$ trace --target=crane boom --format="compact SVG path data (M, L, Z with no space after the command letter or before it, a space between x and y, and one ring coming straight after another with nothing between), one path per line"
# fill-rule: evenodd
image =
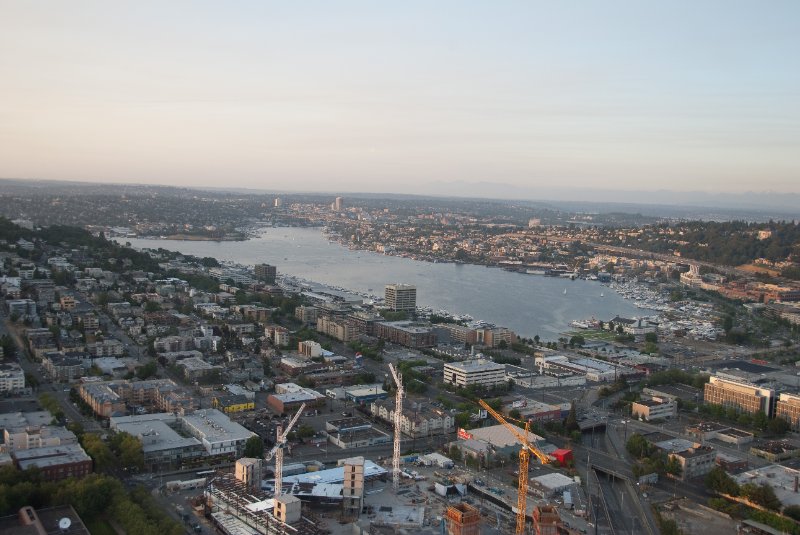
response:
M404 390L402 380L402 375L397 371L392 363L389 363L389 367L396 385L396 395L394 417L394 431L393 454L393 488L396 493L399 489L400 475L400 445L402 429L402 409L404 394Z
M478 403L496 420L512 433L522 445L532 453L542 464L546 464L550 462L550 458L533 443L528 438L530 434L527 422L524 436L518 427L509 423L505 418L490 406L481 398Z
M274 494L275 498L279 497L282 492L283 449L286 444L288 436L304 411L306 405L304 402L289 422L285 430L279 425L276 430L276 442L274 446L265 456L265 460L269 461L275 456L275 477Z
M517 438L522 446L519 453L518 496L516 524L516 535L524 535L526 526L527 506L528 472L529 461L531 454L535 455L543 464L548 464L549 458L535 444L531 443L529 438L530 422L526 420L525 424L524 435L520 432L518 428L510 423L487 403L483 399L479 399L480 406L486 410L495 419Z

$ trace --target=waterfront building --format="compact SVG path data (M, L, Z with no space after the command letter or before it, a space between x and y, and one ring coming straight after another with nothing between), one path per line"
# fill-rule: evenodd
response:
M388 308L393 311L400 311L415 312L416 308L417 291L416 286L404 284L390 284L385 286L385 303Z
M399 321L395 322L385 322L376 324L376 337L411 348L422 348L435 346L437 342L436 335L429 324L425 323L405 321Z
M269 284L275 284L277 273L276 267L272 265L266 264L256 264L254 270L256 279L265 282Z

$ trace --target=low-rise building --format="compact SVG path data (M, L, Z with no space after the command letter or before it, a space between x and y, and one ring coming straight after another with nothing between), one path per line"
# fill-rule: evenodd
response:
M242 412L255 409L255 402L254 398L249 398L243 395L235 395L222 396L215 396L212 400L212 407L226 413Z
M92 460L79 444L65 444L61 445L16 450L13 455L18 469L26 470L37 466L45 481L56 481L72 477L77 478L83 477L91 473L93 465Z
M444 368L444 382L450 384L462 387L474 385L490 388L501 385L506 384L506 379L505 366L483 359L476 359L459 362L445 363Z
M432 329L430 324L418 322L404 321L396 321L394 322L382 322L375 325L376 336L397 344L412 348L421 348L432 347L436 345L437 339L435 334Z
M650 400L641 400L632 403L631 410L632 417L636 418L640 418L647 421L664 419L668 419L677 415L677 403L669 400L654 398Z
M25 375L20 365L14 362L5 362L0 364L0 393L15 393L25 389Z
M452 415L444 411L423 405L415 408L404 406L401 418L401 432L411 437L417 438L448 433L455 429L455 421ZM376 400L370 404L370 411L372 415L388 422L394 422L394 402L390 400Z

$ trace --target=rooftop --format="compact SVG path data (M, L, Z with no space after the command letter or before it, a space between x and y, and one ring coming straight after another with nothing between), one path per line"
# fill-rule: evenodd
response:
M448 368L458 370L466 373L470 373L486 371L505 371L505 366L485 359L473 359L459 362L448 363L444 365Z

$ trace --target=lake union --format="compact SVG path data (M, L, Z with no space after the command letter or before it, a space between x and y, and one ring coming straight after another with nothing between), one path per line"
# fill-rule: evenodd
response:
M351 250L336 243L329 242L318 228L282 228L265 228L261 236L247 241L227 242L130 239L119 239L138 248L162 248L200 257L207 256L243 264L267 263L277 266L277 272L329 285L382 296L385 284L397 282L417 285L418 305L447 310L455 314L465 314L512 329L521 336L532 337L537 334L544 340L556 340L562 332L570 329L569 321L593 317L606 321L617 315L631 317L648 315L649 311L639 309L606 286L594 281L574 280L517 273L482 266L424 262L365 251Z

